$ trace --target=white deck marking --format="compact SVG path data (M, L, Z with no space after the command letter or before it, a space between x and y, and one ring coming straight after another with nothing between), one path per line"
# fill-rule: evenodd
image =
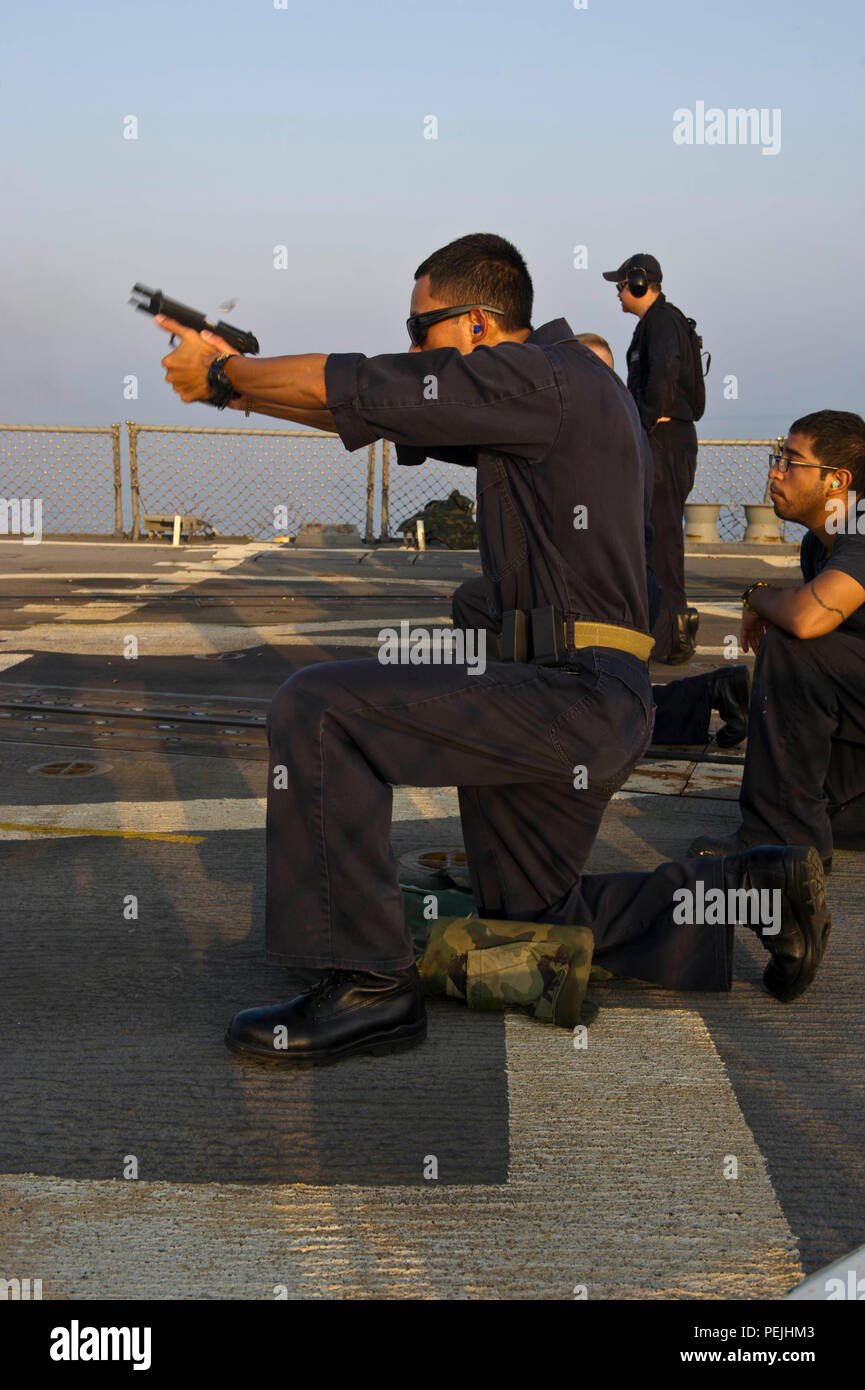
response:
M43 838L57 830L76 832L80 834L113 832L130 836L152 833L198 833L253 830L264 832L267 798L243 798L192 798L182 801L120 801L26 804L0 804L0 840ZM459 816L456 788L423 789L394 787L393 820L432 820ZM79 750L81 757L86 756L90 750ZM71 784L64 780L64 791Z
M114 832L132 837L154 833L211 833L229 831L264 830L267 798L192 798L182 801L113 801L66 803L0 804L0 840L42 838L59 831L81 834ZM615 801L657 794L682 795L737 800L742 765L664 762L660 760L641 763L624 788L613 796ZM393 789L393 821L459 819L458 791L455 787L421 788L398 786ZM102 745L102 756L111 750Z
M399 631L400 622L408 620L412 626L423 623L431 623L450 628L450 614L413 614L407 619L404 614L397 617L348 620L313 620L268 626L263 629L251 628L245 625L230 629L244 632L264 630L273 641L273 634L333 634L331 642L339 641L340 634L357 630L370 630L371 635L365 639L367 645L374 645L373 633L390 626ZM22 614L50 614L59 622L66 622L79 627L98 621L103 622L115 621L131 613L143 611L152 601L152 595L131 603L98 600L91 603L59 606L52 604L26 604L16 611ZM146 626L156 628L187 629L195 631L208 626L203 612L201 620ZM358 645L357 641L348 636L342 645ZM226 599L226 606L231 606L236 596ZM27 631L28 638L35 628L35 626Z
M0 1177L0 1226L8 1269L40 1274L45 1299L217 1298L272 1299L281 1284L290 1297L572 1300L582 1284L590 1299L779 1299L803 1277L795 1242L714 1044L697 1013L616 1008L609 1002L589 1030L587 1050L575 1051L570 1033L511 1013L505 1023L510 1122L510 1176L505 1184L420 1186L178 1184L141 1178L134 1182L74 1180L30 1175ZM387 1059L365 1059L355 1064L367 1085L387 1077ZM738 1161L738 1179L723 1177L728 1154ZM202 1178L207 1176L207 1152L201 1154ZM441 1172L450 1155L437 1154Z
M811 1275L794 1288L787 1296L790 1301L831 1301L850 1300L861 1301L865 1295L865 1244Z

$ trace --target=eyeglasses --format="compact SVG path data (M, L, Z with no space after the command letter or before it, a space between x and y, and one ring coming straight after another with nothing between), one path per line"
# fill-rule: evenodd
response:
M406 325L411 342L415 347L423 347L429 328L436 323L471 312L475 307L490 313L503 315L504 311L485 305L474 305L471 304L430 311L410 316L406 321Z
M628 280L626 279L616 283L617 292L621 293L624 289L628 287Z
M799 461L791 458L787 455L773 452L769 454L770 462L770 468L783 474L787 472L791 466L797 466L813 468L818 468L824 471L834 471L831 466L813 464Z

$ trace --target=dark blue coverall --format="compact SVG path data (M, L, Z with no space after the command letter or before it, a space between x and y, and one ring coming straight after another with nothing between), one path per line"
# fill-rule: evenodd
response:
M825 861L834 848L865 849L865 604L830 633L811 639L799 639L774 625L760 641L755 668L749 714L748 744L740 798L743 838L747 844L814 844ZM823 570L845 572L865 588L865 537L855 532L837 535L830 555L812 531L803 536L799 557L805 584Z
M475 899L483 916L587 925L594 931L596 961L613 972L683 989L729 989L732 927L675 925L673 891L701 880L709 887L727 887L722 859L663 864L651 873L581 874L610 798L627 778L651 738L652 698L647 663L626 652L600 646L569 650L567 669L489 660L482 675L458 665L382 665L375 659L317 664L296 672L274 695L269 720L271 764L268 794L267 949L271 959L294 967L403 970L413 962L390 839L393 785L458 786L462 826ZM465 355L449 348L366 358L359 354L331 354L326 363L327 406L349 451L383 437L396 442L400 465L420 464L427 455L477 468L479 550L498 622L503 611L555 605L568 617L647 631L644 529L644 479L647 444L636 409L624 385L559 319L535 330L525 343L506 342ZM575 787L578 767L587 768L587 787ZM585 527L574 525L578 506L587 507Z
M664 660L678 644L677 612L686 609L683 526L684 504L694 485L697 462L698 444L694 418L696 387L694 357L683 319L662 292L637 324L627 353L627 381L649 439L654 462L651 520L655 535L652 565L663 592L663 607L651 630L656 639L655 660ZM667 422L658 424L659 417L670 417Z
M655 715L652 743L656 745L698 745L708 743L712 709L711 689L709 675L701 675L676 680L652 687ZM464 630L484 628L487 632L486 649L488 656L498 660L500 651L500 626L494 619L486 580L479 578L466 581L459 586L452 596L452 614L454 626ZM650 628L660 608L658 597L660 592L650 568L647 575L649 590L649 622Z

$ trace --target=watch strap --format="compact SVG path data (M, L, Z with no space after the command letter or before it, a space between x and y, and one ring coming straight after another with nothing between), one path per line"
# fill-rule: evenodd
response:
M212 360L208 369L207 378L207 383L211 393L211 402L220 409L224 409L231 400L238 398L242 394L233 387L224 370L224 364L235 353L224 353Z
M756 610L752 607L748 601L749 597L754 590L760 587L772 587L768 581L756 581L747 587L744 591L741 597L741 601L746 610L756 614Z

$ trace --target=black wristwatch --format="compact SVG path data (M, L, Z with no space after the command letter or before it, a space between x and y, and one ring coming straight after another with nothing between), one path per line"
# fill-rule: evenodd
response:
M237 354L225 353L213 359L209 367L207 375L207 383L211 393L211 403L217 406L220 410L225 408L231 400L238 398L242 394L233 387L224 370L224 364L230 357Z

